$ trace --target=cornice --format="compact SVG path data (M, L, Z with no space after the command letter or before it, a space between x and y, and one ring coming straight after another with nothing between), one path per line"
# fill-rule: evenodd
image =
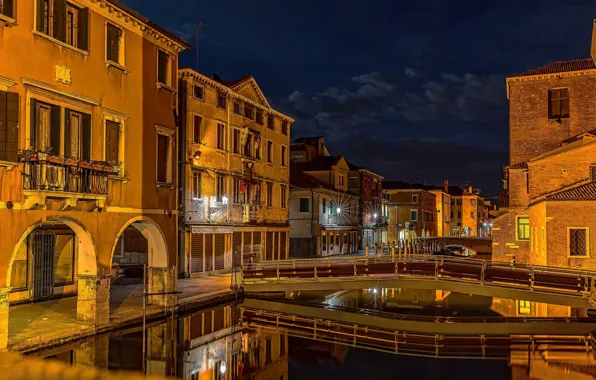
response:
M513 82L519 82L535 80L548 79L553 79L567 77L575 77L596 74L596 69L589 69L587 70L579 70L564 72L553 73L522 76L515 76L506 78L506 83Z

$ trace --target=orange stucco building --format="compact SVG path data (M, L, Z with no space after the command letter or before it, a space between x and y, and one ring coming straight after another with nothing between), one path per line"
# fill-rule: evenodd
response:
M157 291L176 287L177 244L176 201L176 105L178 53L189 47L186 43L115 0L49 0L23 1L5 0L0 20L0 94L0 266L0 349L6 345L9 302L47 299L58 295L78 293L77 315L80 319L104 323L109 313L109 279L114 251L120 236L131 224L147 238L150 287Z

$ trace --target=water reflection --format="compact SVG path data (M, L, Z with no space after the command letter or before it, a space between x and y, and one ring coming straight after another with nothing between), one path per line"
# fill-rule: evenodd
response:
M140 327L111 333L88 340L44 350L31 354L79 366L91 366L115 370L131 370L159 376L170 376L186 379L268 379L369 378L371 368L389 374L399 371L406 378L435 378L441 374L450 373L449 378L465 378L473 367L486 372L486 378L531 377L558 376L559 372L593 375L596 367L587 334L557 332L556 336L462 334L457 335L402 331L336 322L319 317L298 316L290 312L294 306L304 307L306 301L322 304L318 308L309 306L315 314L319 310L353 309L354 314L363 315L361 311L369 310L381 313L373 316L406 315L419 320L429 317L453 319L463 317L497 320L501 317L584 317L587 310L563 306L421 289L383 289L371 288L357 291L304 293L293 295L294 300L281 299L287 307L281 307L275 312L251 308L251 299L242 304L226 305L158 323L149 324L144 334ZM502 359L497 361L476 360L471 358ZM454 359L439 359L435 357L458 358ZM421 373L419 368L430 368Z

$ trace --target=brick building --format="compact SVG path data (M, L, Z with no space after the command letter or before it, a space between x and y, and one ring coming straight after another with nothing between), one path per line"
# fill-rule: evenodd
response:
M433 186L428 190L436 196L437 224L437 236L441 237L446 236L451 236L451 196L448 190L448 181L446 180L443 188L438 187L434 188Z
M486 221L485 217L484 200L480 195L480 190L474 189L470 186L466 188L462 188L457 186L449 186L448 191L451 197L451 223L450 227L452 236L480 236L482 225Z
M596 263L590 259L590 248L595 242L591 232L596 223L592 215L596 202L596 131L594 127L596 120L593 110L596 105L596 66L594 62L596 51L596 27L595 23L590 58L564 62L557 62L507 79L507 90L510 106L510 165L506 168L504 189L501 199L501 206L507 206L506 212L495 220L493 231L493 257L497 260L508 260L514 256L518 262L579 268L596 268Z

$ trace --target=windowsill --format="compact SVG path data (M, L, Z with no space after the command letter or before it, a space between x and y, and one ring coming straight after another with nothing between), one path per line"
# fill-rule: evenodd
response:
M549 116L548 119L551 120L555 120L557 121L562 120L560 121L570 119L570 116L560 116L562 117Z
M176 89L168 85L163 83L157 82L157 84L156 84L158 89L163 89L175 94L177 92Z
M86 56L90 54L88 53L90 52L82 50L73 46L49 36L44 33L35 30L34 29L33 34L46 39L56 44L73 51Z
M193 96L192 97L194 100L205 101L204 97L202 98L200 98Z
M112 67L122 71L125 75L126 74L130 71L127 68L116 62L110 60L106 60L105 63L107 68Z
M167 187L171 188L175 188L174 187L173 183L169 182L158 182L160 181L156 182L156 187L159 188L163 187L167 188Z
M591 257L589 256L574 256L568 255L567 257L570 259L588 259Z
M126 183L130 181L130 178L118 175L109 175L108 178L109 179L117 181L121 181L124 183Z
M0 14L0 22L4 22L7 26L15 26L16 24L16 20L10 17Z
M4 167L5 169L9 171L15 168L15 167L20 164L17 162L4 161L0 160L0 167Z

